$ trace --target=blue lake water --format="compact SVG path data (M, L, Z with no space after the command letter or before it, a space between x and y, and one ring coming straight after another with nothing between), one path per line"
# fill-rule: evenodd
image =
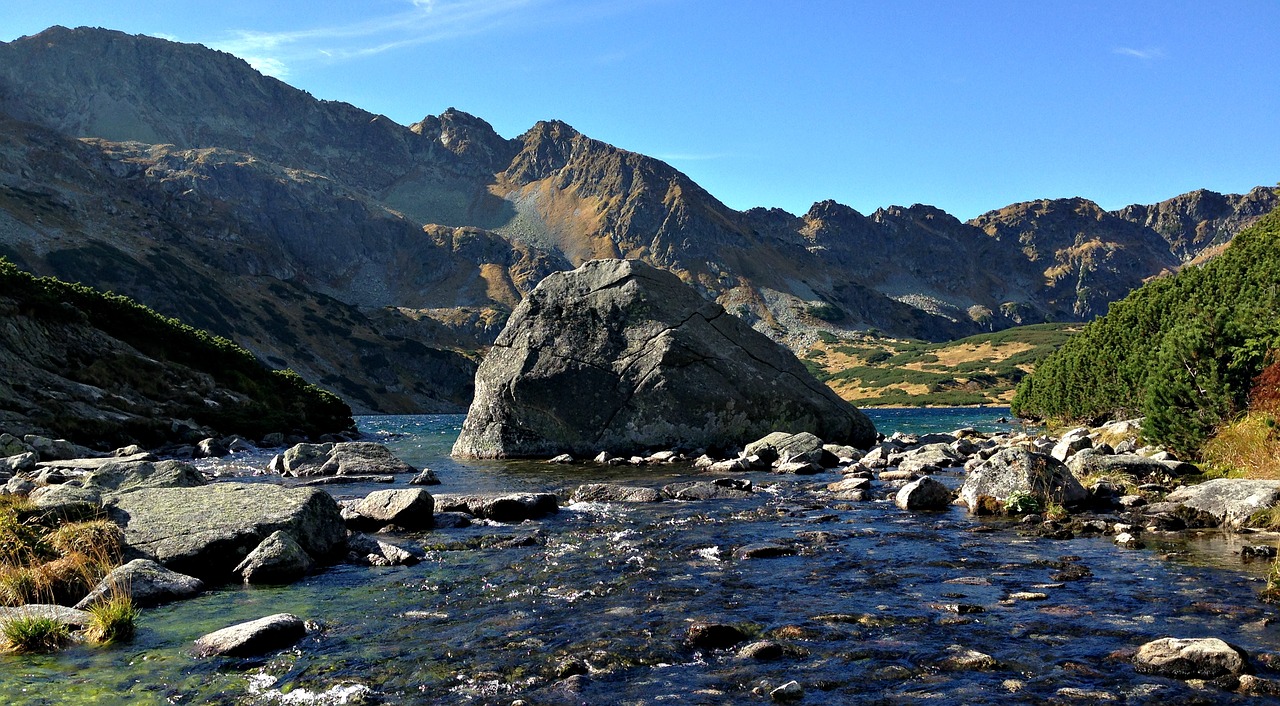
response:
M806 477L748 474L759 489L749 500L631 504L566 503L558 515L518 525L487 524L386 537L425 556L416 566L377 568L341 565L282 588L218 587L195 599L144 611L135 640L112 648L80 647L50 656L0 657L0 704L306 704L369 703L412 704L711 704L769 703L767 690L794 679L806 690L802 704L995 704L1018 703L1260 703L1253 698L1135 673L1127 657L1139 644L1160 637L1219 636L1247 649L1265 676L1280 643L1277 610L1256 600L1268 566L1242 563L1236 552L1261 538L1218 534L1149 536L1147 550L1119 550L1106 536L1056 540L1023 534L1012 520L975 519L959 508L928 514L906 514L887 499L893 488L878 486L873 502L836 503L821 488L841 476L835 472ZM699 475L687 465L616 469L590 464L551 466L543 462L462 462L447 458L462 416L360 417L360 427L415 465L432 467L444 481L431 492L573 488L576 484L604 479L655 486ZM278 612L293 612L322 626L293 649L258 659L193 659L190 642L208 631ZM1006 409L869 410L881 431L1005 430ZM783 657L766 663L685 644L692 620L721 621L784 645ZM734 549L761 542L781 542L795 553L768 559L737 559ZM268 453L228 460L225 468L262 466ZM978 666L956 661L968 649L990 657ZM954 488L964 476L954 468L935 476ZM337 486L334 494L361 495L366 489ZM1043 593L1042 600L1013 599L1016 592ZM1063 578L1071 564L1087 569Z

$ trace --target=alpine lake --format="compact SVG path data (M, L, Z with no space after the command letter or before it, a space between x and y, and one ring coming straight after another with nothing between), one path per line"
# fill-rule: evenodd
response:
M190 600L144 610L133 641L108 647L79 646L51 655L0 657L0 704L513 704L771 704L769 691L794 679L803 689L802 704L1259 703L1261 699L1135 672L1129 659L1139 644L1162 637L1219 637L1248 651L1255 665L1268 665L1280 649L1277 609L1258 600L1270 562L1241 560L1241 546L1276 543L1276 536L1206 532L1145 535L1146 549L1124 550L1103 535L1056 541L1026 533L1014 519L972 517L962 508L913 515L895 507L887 486L877 485L874 502L834 503L817 490L841 477L834 471L810 477L746 473L758 490L751 499L639 504L566 504L553 516L516 525L485 524L386 537L426 555L417 565L374 568L340 564L284 587L221 586ZM689 465L610 467L592 463L460 461L448 457L463 416L358 417L359 428L416 467L430 467L443 482L431 492L558 491L591 481L657 486L701 476ZM316 629L292 649L257 659L195 659L191 641L213 630L282 611L316 622ZM882 433L1009 429L1007 408L866 410ZM727 623L783 646L783 656L767 662L685 644L693 620ZM232 477L264 468L271 450L201 464ZM736 547L778 540L796 547L792 556L735 559ZM358 497L387 485L330 487L336 498ZM934 475L954 489L964 481L961 468Z

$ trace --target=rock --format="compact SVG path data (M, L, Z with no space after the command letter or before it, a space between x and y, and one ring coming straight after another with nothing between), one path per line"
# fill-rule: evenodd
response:
M775 464L773 468L775 473L783 474L804 475L810 475L818 473L822 471L823 467L817 463L806 461L791 461L789 462L779 462Z
M388 475L378 476L370 476L355 475L351 476L332 476L313 478L298 484L302 486L306 487L315 486L342 485L364 483L371 483L390 484L395 482L395 476Z
M416 469L398 458L383 444L371 442L338 442L318 444L298 444L292 447L272 461L271 469L284 475L298 477L354 475L378 475L415 473Z
M197 442L194 456L197 458L221 458L230 455L231 451L221 440L213 438L207 438Z
M1219 478L1195 485L1182 487L1169 494L1164 500L1208 515L1219 525L1234 529L1242 527L1254 512L1272 507L1280 502L1280 481Z
M413 478L409 481L410 485L439 485L441 482L434 472L428 468L424 468Z
M737 627L727 624L696 621L687 629L686 642L695 647L707 649L719 649L731 647L745 640L747 636Z
M35 488L28 497L44 514L68 521L77 521L89 519L100 513L102 506L102 495L95 490L62 484Z
M846 445L828 444L823 444L823 450L829 453L837 459L842 464L848 464L858 462L863 456L863 452L851 446Z
M319 444L301 443L293 446L272 460L272 465L282 475L298 477L320 475L320 469L328 460L330 452L334 445L330 443Z
M897 464L899 471L917 472L930 471L943 468L959 466L964 463L964 458L953 449L949 443L934 443L906 452Z
M744 454L748 456L768 454L781 461L806 461L817 463L823 459L824 445L822 440L810 432L792 433L774 431L744 447Z
M45 461L59 461L63 460L102 457L104 454L85 447L74 444L64 439L52 439L41 436L29 434L23 437L23 441Z
M795 555L796 551L795 547L781 542L765 542L742 546L735 549L733 553L734 557L741 560L767 558Z
M1068 467L1078 478L1092 475L1127 474L1137 478L1144 478L1151 475L1180 475L1190 472L1195 473L1194 466L1187 464L1162 462L1135 454L1118 454L1108 455L1083 449L1068 460ZM1190 466L1189 470L1183 466Z
M27 495L35 488L35 484L27 479L20 477L15 477L8 480L5 484L3 494L12 495Z
M424 489L395 489L374 491L356 504L353 509L361 516L380 526L393 524L410 530L427 529L433 526L435 503L432 495Z
M1117 545L1129 549L1140 549L1145 547L1145 544L1133 534L1127 532L1123 532L1115 535L1114 540Z
M675 483L664 486L662 490L664 494L676 500L696 501L718 499L740 499L752 497L753 486L750 480L740 479L722 478L714 481L696 481Z
M763 640L754 642L748 644L739 649L737 656L744 659L751 659L759 661L769 661L778 659L784 656L785 652L783 647L778 643L768 640Z
M113 570L83 599L74 606L78 609L86 609L101 598L108 597L120 591L126 592L132 599L136 607L148 607L194 596L203 590L204 584L200 579L168 570L156 562L146 559L135 559Z
M635 503L656 502L664 500L662 494L653 488L633 486L625 486L602 483L582 485L575 489L571 497L574 502L612 502Z
M25 452L0 459L0 473L10 476L14 474L31 470L35 468L39 457L35 452Z
M566 453L564 454L557 455L547 460L547 463L561 465L565 465L574 463L574 459L572 455Z
M55 604L28 604L16 607L0 607L0 625L17 618L51 618L73 629L83 628L89 625L91 620L91 615L86 611Z
M707 471L714 473L735 473L750 470L751 464L749 460L745 457L739 457L737 458L715 462L706 468Z
M465 528L471 526L473 517L469 513L463 512L436 512L434 519L434 525L435 529L454 529Z
M348 537L349 560L357 560L362 563L378 566L410 565L420 561L420 557L416 554L393 544L359 533L354 533Z
M0 433L0 457L8 457L20 455L27 453L35 453L34 448L24 442L11 434L7 433Z
M772 700L780 702L788 702L800 700L804 697L804 691L797 681L792 680L770 691L769 695Z
M1141 673L1184 679L1201 679L1212 680L1224 677L1237 677L1248 671L1247 656L1243 651L1217 638L1163 638L1143 644L1138 650L1133 659L1135 670Z
M241 575L246 584L287 584L303 577L314 568L315 562L298 543L295 539L285 532L277 530L261 542L240 564L235 567L234 572Z
M291 646L307 634L304 620L292 614L281 613L221 629L197 639L193 651L194 657L224 656L245 657L261 655Z
M700 295L674 275L635 260L595 260L573 271L550 274L518 305L477 372L475 398L452 453L465 457L545 457L557 452L589 457L603 447L627 454L649 448L714 447L761 436L770 431L811 432L834 443L866 447L875 440L875 428L864 415L813 378L794 355Z
M958 645L952 645L947 648L948 655L941 664L942 669L954 671L972 671L996 669L999 665L998 661L990 655Z
M259 446L262 448L277 448L282 447L285 443L285 439L283 434L279 432L274 432L264 435Z
M972 513L979 507L978 497L989 496L1003 503L1013 492L1031 495L1043 502L1051 501L1072 506L1088 499L1088 493L1080 484L1063 463L1047 455L1016 448L1008 448L996 454L968 474L959 496Z
M882 482L888 482L911 481L915 480L920 477L916 472L907 470L895 470L893 471L883 471L878 474L878 479Z
M1093 447L1093 440L1089 435L1089 430L1085 428L1075 428L1062 435L1050 454L1053 458L1064 462L1069 458L1084 449Z
M105 464L85 477L82 485L86 488L95 489L105 492L124 493L146 488L183 488L205 486L207 482L202 474L193 466L187 463L172 460L157 462L145 460L131 461L123 459L117 459L109 463Z
M952 501L951 491L942 483L930 477L925 477L909 483L901 488L895 496L895 502L901 509L911 511L937 511L949 509Z
M141 461L155 461L156 457L149 453L143 452L134 455L122 457L116 456L106 456L90 458L80 458L52 461L43 461L37 464L39 468L62 470L76 472L91 472L112 464L136 462Z
M436 495L435 500L437 510L444 512L466 512L473 517L506 523L515 523L530 519L536 519L559 511L557 495L550 493L492 493L469 495Z
M284 530L297 540L310 556L322 562L345 555L346 528L336 503L328 493L314 488L288 488L262 483L218 483L193 488L147 488L108 496L107 509L110 518L124 528L126 541L131 548L171 569L207 580L222 581L229 579L236 566L266 537L277 530Z
M871 480L866 478L858 477L847 477L840 481L828 484L825 489L832 492L843 492L863 490L869 489L871 485Z

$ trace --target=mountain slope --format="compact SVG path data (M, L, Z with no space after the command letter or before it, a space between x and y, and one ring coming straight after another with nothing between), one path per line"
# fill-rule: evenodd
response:
M819 330L854 332L875 329L898 336L944 340L1019 324L1089 319L1129 289L1230 236L1276 198L1267 190L1220 198L1221 208L1210 209L1210 194L1109 213L1082 199L1021 203L963 223L931 206L888 207L867 217L833 202L821 202L801 217L774 209L732 210L666 163L591 139L559 121L543 121L515 139L502 138L484 120L453 109L406 127L342 102L324 101L254 71L242 60L203 47L97 29L56 27L0 46L0 134L0 250L33 271L70 277L126 293L169 315L180 315L240 342L273 365L287 365L341 393L361 412L465 409L471 362L462 354L490 343L515 304L545 275L597 257L635 257L669 270L759 329L801 351L813 343Z

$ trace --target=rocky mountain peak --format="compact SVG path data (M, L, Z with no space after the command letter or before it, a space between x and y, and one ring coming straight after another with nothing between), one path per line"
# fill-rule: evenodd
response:
M438 116L428 116L408 127L410 131L437 142L455 154L467 160L483 164L489 172L503 171L521 147L520 140L508 140L500 136L486 120L451 107Z

